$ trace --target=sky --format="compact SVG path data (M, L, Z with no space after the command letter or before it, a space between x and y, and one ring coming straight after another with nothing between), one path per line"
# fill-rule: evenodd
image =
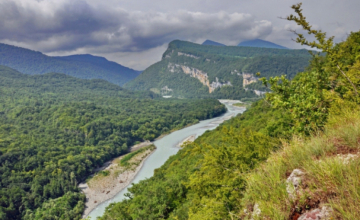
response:
M292 0L162 0L0 0L0 42L39 51L51 56L62 56L76 54L90 54L106 57L107 59L138 70L143 70L153 63L159 61L169 42L176 39L200 43L208 39L229 45L236 45L241 41L259 38L273 42L289 48L299 49L303 47L292 40L296 37L290 30L302 30L295 23L282 19L293 13L291 5L301 2ZM303 13L314 28L323 30L330 36L335 36L335 41L339 42L345 40L348 34L360 30L360 0L303 0Z

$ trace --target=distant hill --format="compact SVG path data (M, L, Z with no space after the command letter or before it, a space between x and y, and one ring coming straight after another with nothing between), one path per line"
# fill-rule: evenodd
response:
M170 43L160 62L154 64L141 73L138 77L124 85L124 88L135 90L149 90L162 95L183 98L221 98L244 99L257 97L256 93L261 95L261 91L266 91L258 79L254 73L261 72L261 77L279 76L285 74L288 78L292 78L297 73L303 71L312 56L305 50L286 50L267 48L259 48L228 46L217 47L209 45L202 45L189 42L176 40Z
M123 66L114 62L109 61L102 57L98 57L90 55L77 55L61 57L50 57L39 52L19 47L4 44L0 44L0 65L8 66L23 73L32 75L37 74L42 74L52 72L62 73L79 78L86 79L103 79L107 81L118 85L122 85L138 76L140 72Z
M244 41L238 44L238 46L249 47L253 47L268 48L285 49L289 49L287 48L268 41L266 41L259 39L255 39L253 40Z
M225 45L214 41L208 40L207 40L203 42L202 45L206 45L219 46L227 46Z

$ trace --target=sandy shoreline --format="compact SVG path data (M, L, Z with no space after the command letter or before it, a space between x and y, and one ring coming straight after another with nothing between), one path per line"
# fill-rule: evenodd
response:
M142 167L147 158L155 151L147 151L147 155L143 158L138 166L134 169L126 170L122 173L113 178L109 177L111 180L104 183L100 183L100 185L95 187L90 188L86 182L83 182L78 185L79 187L86 196L86 200L85 207L82 218L86 218L92 210L93 210L100 204L112 198L116 195L122 190L129 185L136 176ZM117 166L119 161L124 155L121 156L110 161L105 163L102 169L98 169L98 171L102 170L107 171L111 170ZM150 145L153 143L149 142L145 142L138 145L136 150Z
M176 145L177 147L181 147L185 142L194 142L196 138L196 135L192 135L188 137L183 140Z

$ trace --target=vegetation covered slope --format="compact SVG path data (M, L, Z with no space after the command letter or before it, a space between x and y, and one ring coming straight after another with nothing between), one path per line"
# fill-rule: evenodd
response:
M163 94L167 94L179 97L198 97L232 98L234 99L249 98L257 96L251 91L245 91L243 85L243 72L254 74L261 71L261 76L266 77L275 76L286 74L289 79L293 78L297 72L302 71L308 64L311 57L307 50L288 50L272 49L268 48L215 46L201 45L177 40L170 43L160 62L153 65L148 68L135 79L127 83L124 87L133 90L151 90Z
M42 74L52 72L64 73L65 74L84 79L103 79L115 84L122 85L138 76L139 72L129 68L120 65L114 62L109 61L102 57L98 57L90 55L78 55L62 57L50 57L38 52L5 44L0 44L0 65L4 65L26 74Z
M307 41L300 33L296 41L319 49L327 55L323 58L315 54L308 70L297 75L292 81L282 77L275 77L263 80L274 92L267 95L266 99L259 101L243 114L225 123L214 130L207 132L193 143L187 145L155 172L153 177L132 186L127 200L110 205L101 219L257 219L297 219L305 213L323 205L330 206L330 214L333 219L358 219L360 212L358 208L360 186L358 173L359 125L360 98L358 92L360 88L360 32L351 33L346 41L333 46L333 38L326 38L325 33L312 29L301 13L301 4L292 6L297 15L291 15L287 19L294 21L316 37L314 42ZM306 178L301 185L304 191L293 197L286 190L286 179L294 168L304 170Z
M128 147L138 141L151 140L164 133L220 114L225 111L225 107L216 100L160 100L152 99L152 94L128 92L120 87L102 80L90 80L78 79L62 74L53 73L40 75L26 75L0 65L0 219L80 219L84 206L84 196L77 187L77 183L85 178L106 161L128 151Z

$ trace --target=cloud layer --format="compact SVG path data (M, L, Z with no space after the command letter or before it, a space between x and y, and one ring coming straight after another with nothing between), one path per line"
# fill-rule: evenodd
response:
M139 69L143 69L160 58L168 43L174 39L178 39L201 43L207 39L230 45L235 45L241 41L250 39L259 38L267 40L292 48L300 47L290 40L294 35L286 30L290 28L298 29L293 23L277 18L293 13L290 6L299 0L221 0L201 0L197 1L189 0L178 1L174 0L108 0L104 1L94 0L0 0L0 42L15 45L40 51L50 55L65 55L83 53L89 53L104 56L114 61ZM304 15L309 19L310 23L337 37L337 41L344 40L350 31L358 31L360 15L357 11L360 6L360 0L348 0L339 4L338 0L303 0Z
M65 51L75 51L83 48L100 53L115 52L138 52L158 47L175 39L189 40L197 42L208 38L226 43L235 44L241 40L261 37L265 37L272 32L272 23L266 20L256 21L251 14L233 13L229 14L225 12L209 13L182 11L171 13L129 11L119 8L110 8L100 7L96 8L85 1L79 0L46 0L42 1L28 0L17 0L15 1L1 1L0 6L0 40L7 42L40 50L44 52Z

